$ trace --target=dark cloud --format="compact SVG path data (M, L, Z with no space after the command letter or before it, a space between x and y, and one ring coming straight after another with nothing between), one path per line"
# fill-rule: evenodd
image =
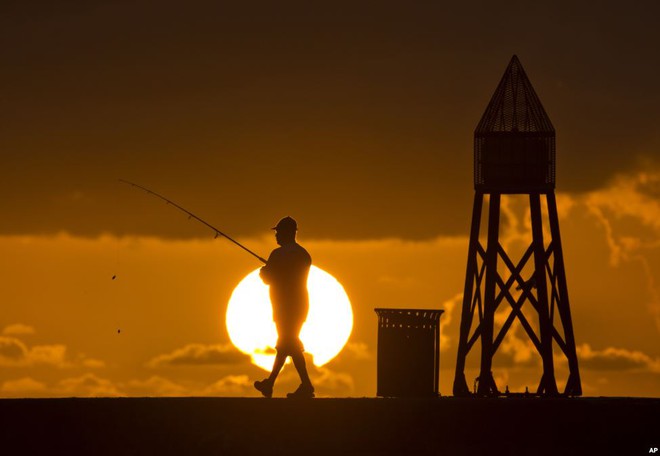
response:
M5 358L12 362L17 362L25 360L28 354L28 350L26 346L19 340L14 338L8 337L0 337L0 359Z
M67 348L64 344L41 345L28 346L21 340L14 337L0 336L0 366L5 367L30 367L38 365L45 365L60 368L67 368L81 365L87 367L99 368L105 366L104 362L100 360L89 358L83 354L78 354L76 360L71 360L67 353Z
M157 356L146 364L150 367L177 366L223 365L228 365L248 363L251 357L238 351L231 344L221 345L188 344L186 346L176 350L171 353Z
M659 154L658 116L660 63L652 57L660 32L655 23L659 3L645 0L628 4L607 0L594 9L591 5L564 1L536 5L517 2L380 2L376 5L338 2L322 6L307 2L230 4L202 0L182 7L180 2L68 1L53 8L52 2L3 2L0 12L0 36L6 44L1 75L0 147L3 152L0 209L12 215L2 223L3 233L50 233L64 230L88 236L105 232L182 237L204 236L205 230L186 223L147 197L118 187L117 178L132 179L159 190L235 235L259 234L285 213L300 217L302 233L312 238L424 238L467 231L472 195L472 133L511 55L517 52L558 131L558 185L565 190L582 191L600 186L615 173L639 165L639 157Z
M577 352L581 368L586 369L604 371L631 371L631 370L648 372L660 374L660 359L654 359L642 352L612 347L608 347L602 350L593 350L587 343L577 347Z

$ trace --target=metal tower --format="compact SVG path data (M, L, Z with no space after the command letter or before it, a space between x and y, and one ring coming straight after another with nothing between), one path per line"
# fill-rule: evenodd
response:
M475 191L462 311L459 344L453 392L457 397L470 395L464 372L467 357L477 341L481 340L481 364L476 394L480 396L495 396L501 394L494 380L492 370L493 358L516 318L542 358L543 372L536 395L558 395L554 371L553 342L568 362L569 374L563 395L581 396L581 387L570 310L554 190L555 184L555 130L515 54L510 62L475 131L474 181ZM528 194L533 240L516 265L499 241L500 205L502 194ZM484 195L488 195L487 243L485 249L479 239ZM498 309L508 313L505 322L495 329L495 314ZM542 213L542 199L547 203L547 218ZM531 318L524 316L522 309L526 303L525 311Z

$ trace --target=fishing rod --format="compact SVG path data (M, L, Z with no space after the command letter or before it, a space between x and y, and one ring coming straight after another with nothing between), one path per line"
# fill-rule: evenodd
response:
M222 236L247 252L265 264L267 263L267 260L258 255L229 236L194 214L167 198L143 186L120 178L119 181L126 184L140 189L164 201L168 204L173 206L183 212L187 214L189 219L193 218L211 229L215 232L215 238Z

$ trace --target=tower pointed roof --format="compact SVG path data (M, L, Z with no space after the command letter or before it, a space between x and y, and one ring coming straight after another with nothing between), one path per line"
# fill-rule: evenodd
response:
M517 56L514 54L475 131L476 135L505 132L545 133L554 134L554 128L531 84Z

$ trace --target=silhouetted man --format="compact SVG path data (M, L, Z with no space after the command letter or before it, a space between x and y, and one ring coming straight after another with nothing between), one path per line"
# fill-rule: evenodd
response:
M307 287L307 280L312 260L308 252L296 242L297 222L290 217L285 217L274 227L276 240L280 247L272 251L265 266L261 268L260 276L264 283L270 286L270 296L273 313L273 319L277 327L278 337L276 346L277 354L270 376L266 380L254 382L254 387L266 397L272 397L274 383L288 356L291 356L302 383L294 393L289 393L287 397L296 397L309 398L314 397L314 389L308 375L303 354L304 348L298 336L309 311L309 299Z

